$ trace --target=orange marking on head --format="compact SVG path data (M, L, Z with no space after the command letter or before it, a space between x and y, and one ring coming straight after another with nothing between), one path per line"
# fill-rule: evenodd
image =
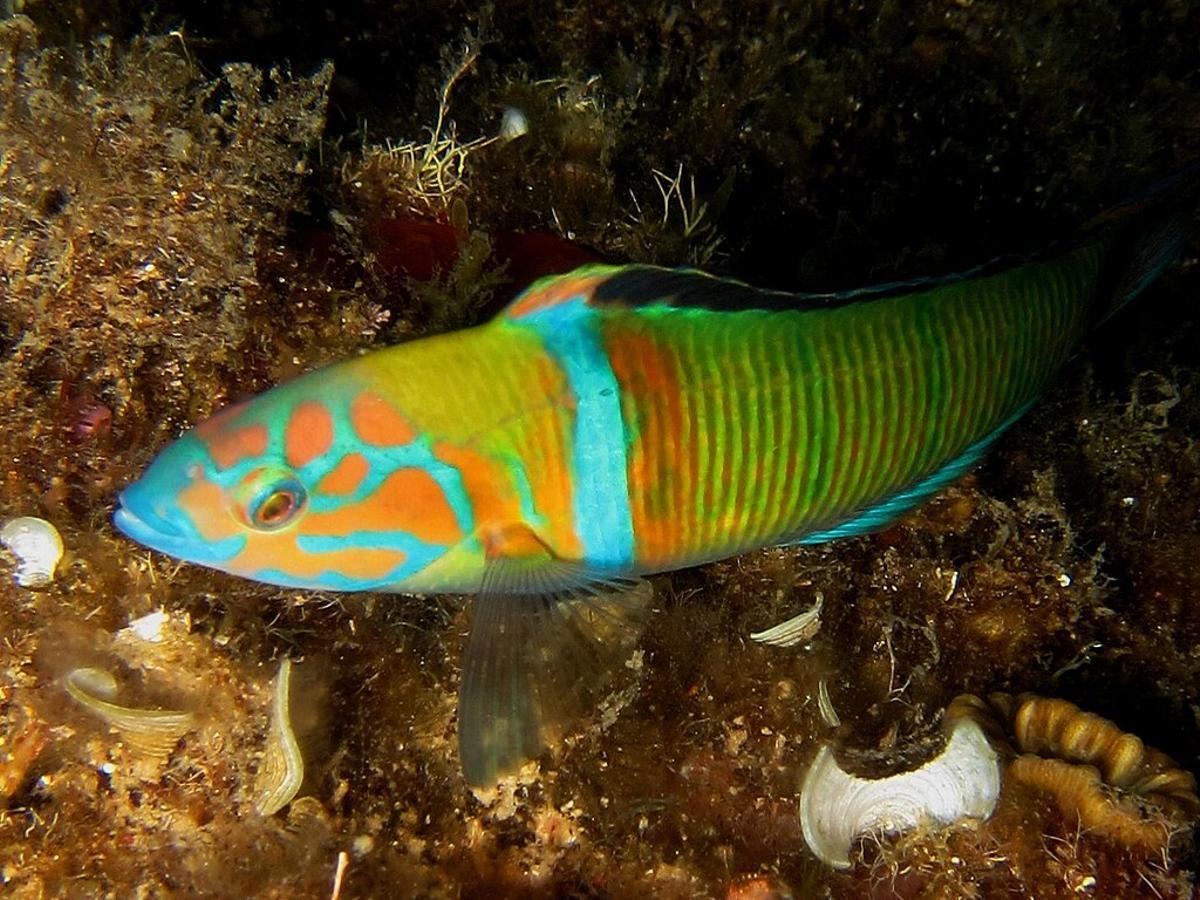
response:
M636 437L628 451L627 475L630 495L642 498L642 502L630 504L639 557L651 561L668 558L679 549L679 537L675 519L676 511L687 507L682 492L693 484L694 463L689 459L674 460L669 467L664 455L668 448L679 447L684 425L684 411L681 404L682 391L672 361L651 336L624 329L608 338L606 347L613 371L621 387L625 418L636 427ZM676 477L666 478L670 472L676 473Z
M553 553L566 558L577 558L582 550L574 525L572 502L573 485L565 448L569 447L570 417L551 416L531 420L510 437L512 450L527 463L526 472L534 508L540 517L535 523L526 520L510 467L500 459L468 447L441 443L433 448L434 456L457 469L472 503L476 529L483 534L493 533L519 523L532 527Z
M228 469L240 461L258 457L266 452L269 442L269 432L264 424L249 424L229 430L224 430L214 433L206 440L211 456L219 469Z
M300 550L296 542L297 534L305 533L307 529L286 529L275 532L262 532L247 528L231 514L225 492L216 484L201 477L179 492L179 502L204 538L213 542L236 535L246 536L246 546L226 564L233 571L252 577L263 570L276 569L298 579L314 579L326 572L333 571L355 578L383 578L405 562L407 554L397 549L365 548L354 547L323 553L311 553Z
M304 533L315 535L345 535L360 531L407 531L426 543L440 545L456 544L463 536L453 511L436 481L426 471L416 468L402 468L389 475L375 491L361 501L330 512L310 512L302 522Z
M369 465L364 457L357 453L349 453L332 470L321 479L316 488L317 492L325 494L339 495L351 493L358 487L369 471Z
M316 579L324 573L332 571L354 578L367 579L383 578L405 562L407 556L402 550L352 547L327 552L313 553L302 551L295 542L298 532L291 530L276 532L248 532L246 547L228 563L233 569L250 575L269 569L278 570L297 579Z
M578 558L582 548L575 527L572 502L574 486L570 468L570 451L576 403L561 367L548 355L538 359L528 384L528 396L554 399L535 414L510 418L484 440L467 446L447 442L433 446L435 456L458 471L472 505L476 529L482 534L520 524L531 526L552 552L565 558ZM516 478L517 459L524 463L523 471L537 518L528 522Z
M351 422L356 435L363 441L374 446L393 446L411 443L416 437L415 429L406 419L381 397L368 391L362 391L353 400L350 407Z
M439 460L457 469L463 482L466 493L471 500L476 527L481 530L490 529L521 521L520 505L506 467L474 449L447 443L433 446L433 454Z
M196 426L195 431L198 437L206 441L212 440L230 425L234 419L242 413L248 405L248 401L225 406Z
M285 429L285 453L288 464L296 468L301 467L327 452L333 444L333 424L329 413L323 405L315 401L302 401L294 409Z
M218 485L204 478L197 478L179 492L177 499L180 507L186 512L204 539L214 542L238 534L240 530L232 517L227 514L227 501L225 493Z

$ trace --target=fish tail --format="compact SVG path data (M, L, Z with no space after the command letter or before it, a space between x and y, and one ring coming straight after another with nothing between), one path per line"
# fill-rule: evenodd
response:
M1179 208L1181 199L1194 205L1197 192L1200 187L1200 159L1173 173L1162 178L1100 213L1083 226L1085 231L1096 231L1114 223L1124 223L1135 217L1167 207Z
M1102 323L1134 299L1180 257L1197 232L1197 196L1200 192L1200 160L1162 179L1097 216L1085 226L1085 231L1109 230L1113 244L1111 255L1111 288L1096 320Z
M1102 310L1098 321L1103 322L1134 299L1154 281L1172 264L1180 258L1186 246L1196 234L1196 219L1192 214L1176 213L1166 218L1145 224L1128 237L1123 263L1117 273L1107 308Z

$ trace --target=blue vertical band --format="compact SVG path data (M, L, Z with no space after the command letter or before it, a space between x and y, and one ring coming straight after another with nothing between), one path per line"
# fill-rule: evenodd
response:
M598 316L582 296L523 315L519 321L534 328L545 347L563 371L576 400L571 467L574 487L573 500L574 527L583 547L586 563L615 571L630 571L634 557L634 539L627 478L627 434L621 410L619 387L598 332Z

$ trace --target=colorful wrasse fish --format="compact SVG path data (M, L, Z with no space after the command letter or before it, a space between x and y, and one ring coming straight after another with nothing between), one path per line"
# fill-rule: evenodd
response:
M1173 222L1149 229L1115 225L1055 255L933 280L827 295L780 294L690 271L639 266L590 266L536 283L489 324L385 349L311 373L216 415L169 446L121 497L114 521L124 533L159 551L259 581L321 590L477 593L459 703L460 754L468 780L483 785L536 752L635 634L647 596L641 576L711 561L765 546L818 542L878 529L967 470L1032 402L1094 324L1138 291L1177 255L1183 229Z

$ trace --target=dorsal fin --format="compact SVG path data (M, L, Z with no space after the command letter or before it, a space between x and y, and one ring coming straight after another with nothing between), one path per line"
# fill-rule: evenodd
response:
M502 318L520 319L581 299L591 304L594 292L605 279L627 267L589 264L562 275L549 276L536 281L514 299L500 314Z
M835 308L844 305L929 289L969 277L1009 267L1015 261L1011 259L944 276L898 281L838 292L800 293L757 288L737 280L717 277L693 269L666 269L650 266L627 266L614 270L593 291L590 302L596 306L617 305L632 306L659 305L681 308L696 308L722 312L736 312L753 310L774 311Z
M845 291L821 293L797 293L757 288L735 279L717 277L692 269L670 269L647 265L589 265L560 276L551 277L537 282L516 298L501 315L518 320L580 299L593 309L657 306L684 309L702 309L715 312L784 311L826 309L927 290L971 277L990 274L1030 261L1030 257L1007 257L970 269L943 276L898 281Z
M802 293L757 288L737 280L712 276L690 268L669 269L650 265L588 265L563 275L543 279L533 284L510 304L502 315L517 319L575 301L593 309L655 307L703 309L716 312L783 311L826 309L928 291L966 279L993 276L1024 265L1049 263L1094 242L1126 242L1133 251L1118 254L1110 267L1109 295L1101 300L1100 319L1138 293L1175 258L1196 227L1191 205L1183 214L1171 213L1171 206L1190 203L1200 181L1200 161L1092 219L1074 238L1057 241L1037 252L1004 255L974 267L939 276L901 280L843 291Z

